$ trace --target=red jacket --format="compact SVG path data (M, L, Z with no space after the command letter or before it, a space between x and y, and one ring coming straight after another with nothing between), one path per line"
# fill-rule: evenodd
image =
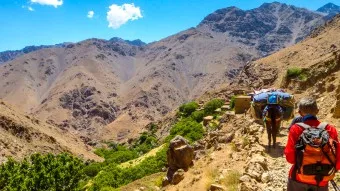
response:
M294 168L295 160L295 145L303 131L303 128L295 124L290 128L287 144L284 151L284 153L287 161L293 165L290 170L289 175L290 179L292 176L292 172ZM337 142L336 161L336 169L339 170L340 168L340 145L338 139L338 135L337 131L335 127L331 125L327 125L325 129L327 130L331 138L333 139ZM303 123L305 123L311 126L318 126L320 123L320 121L312 119L311 120L307 120ZM321 181L323 182L320 182L320 186L325 186L329 183L325 181Z

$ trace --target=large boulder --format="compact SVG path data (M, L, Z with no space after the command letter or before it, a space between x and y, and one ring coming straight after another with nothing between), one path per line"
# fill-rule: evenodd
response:
M189 145L188 141L184 138L180 136L176 136L175 138L170 141L169 150L168 148L167 154L167 158L168 168L167 175L163 180L163 186L165 186L171 183L172 184L178 184L184 177L184 171L187 171L189 167L193 165L194 153L194 149L193 147Z
M186 172L189 167L193 165L194 154L194 150L192 146L189 145L188 141L184 138L180 136L176 136L175 138L170 141L170 145L168 150L167 153L167 160L169 168L176 169L184 169Z

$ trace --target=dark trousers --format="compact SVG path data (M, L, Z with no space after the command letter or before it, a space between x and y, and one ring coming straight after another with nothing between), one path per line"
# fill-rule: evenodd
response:
M313 185L306 184L289 179L288 181L287 190L288 191L328 191L328 185L323 187L320 187Z

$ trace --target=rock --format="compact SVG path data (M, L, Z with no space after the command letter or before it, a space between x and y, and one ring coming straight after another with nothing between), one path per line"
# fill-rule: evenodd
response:
M175 138L170 141L170 145L168 150L167 153L167 160L169 168L176 169L183 169L186 171L189 167L193 165L194 154L194 150L192 146L189 145L188 141L184 138L180 136L176 136Z
M163 185L166 185L170 183L173 184L178 184L184 177L184 171L187 171L189 167L193 165L193 160L195 156L193 147L189 145L188 141L184 138L180 136L176 136L175 138L170 141L169 150L168 148L167 154L168 170L166 179L163 180Z
M262 177L262 174L266 171L268 170L267 162L266 158L261 155L257 154L255 154L247 164L246 168L245 170L246 174L260 182Z
M205 118L204 116L203 123L204 127L205 126L209 124L209 122L213 120L213 116L206 116Z
M226 190L223 186L216 184L212 184L210 187L209 191L225 191Z
M235 135L234 133L228 133L228 134L224 136L218 137L217 141L220 143L228 143L232 141L234 139Z
M250 163L259 163L266 171L267 169L267 159L263 156L259 154L255 154L250 161Z
M239 180L242 182L250 182L251 181L251 177L248 175L245 175L241 176Z
M255 187L252 183L248 182L242 182L239 187L239 191L255 191L255 190L257 191L256 186Z
M184 170L182 169L178 169L180 170L177 170L174 174L172 178L171 184L175 185L177 184L184 179Z
M264 172L261 177L261 181L264 183L268 183L271 179L270 174L268 172Z

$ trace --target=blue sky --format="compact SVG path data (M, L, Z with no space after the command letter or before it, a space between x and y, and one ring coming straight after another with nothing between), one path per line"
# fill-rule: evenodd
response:
M186 29L195 26L207 15L218 9L233 6L246 10L258 7L265 2L274 2L263 0L128 0L20 0L0 0L0 51L20 49L29 45L44 45L55 44L65 42L76 42L90 38L96 38L109 39L113 37L119 37L130 40L136 39L140 39L146 42L150 42L158 40ZM279 2L285 3L314 10L329 2L340 4L340 0L279 0ZM112 24L110 28L107 16L111 9L110 20ZM122 4L134 4L122 10ZM93 11L92 19L88 17L89 11ZM132 18L136 20L127 20Z

